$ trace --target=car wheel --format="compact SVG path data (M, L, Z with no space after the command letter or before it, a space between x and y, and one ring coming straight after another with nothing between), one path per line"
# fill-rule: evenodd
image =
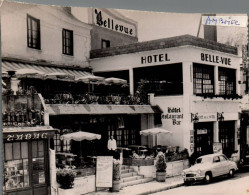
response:
M212 177L211 173L206 173L205 176L204 180L206 184L207 184L211 183Z
M228 176L232 178L234 175L234 170L232 169L230 170L229 171Z
M188 181L184 181L184 185L187 186L191 185L190 184L190 182Z

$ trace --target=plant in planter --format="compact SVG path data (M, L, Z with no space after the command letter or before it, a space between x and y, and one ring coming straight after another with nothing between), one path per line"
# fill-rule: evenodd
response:
M120 160L118 160L114 159L113 162L113 184L112 191L114 192L118 192L120 190L120 186L121 172L121 164Z
M156 180L159 182L163 182L165 181L166 173L166 166L167 168L165 156L163 152L159 152L156 157L156 164L155 162L156 170Z
M57 178L57 182L60 184L60 188L65 189L69 189L73 187L74 181L75 178L77 174L75 170L74 171L75 167L74 166L72 167L66 166L66 167L62 169L60 168L58 168L56 174Z

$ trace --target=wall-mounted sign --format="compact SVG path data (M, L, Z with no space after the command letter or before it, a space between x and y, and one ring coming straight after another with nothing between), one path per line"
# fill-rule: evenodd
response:
M170 61L170 60L167 53L163 54L159 54L144 56L141 57L141 64L147 64L161 62Z
M197 129L197 135L200 135L207 134L207 129Z
M168 119L172 120L172 124L175 125L181 125L181 119L183 119L182 109L178 107L168 107L167 112L167 113L161 115L161 118L164 119Z
M7 141L17 141L26 140L41 139L47 139L48 137L48 133L39 133L39 132L34 133L30 132L32 133L28 133L12 134L8 134L7 137Z
M204 114L198 114L199 122L208 121L217 121L217 114L211 114L213 113L209 114L211 113L208 113Z
M220 64L227 65L231 65L231 58L229 58L213 55L207 54L205 53L201 53L201 60L206 62L210 62Z
M222 143L216 142L214 142L213 145L213 152L216 153L222 153Z
M111 17L109 14L102 10L96 9L94 9L94 13L93 21L95 25L111 30L124 34L135 37L136 35L136 30L135 25L133 25L129 23L124 22L121 20Z
M113 171L113 157L111 156L97 156L96 173L96 187L112 187Z

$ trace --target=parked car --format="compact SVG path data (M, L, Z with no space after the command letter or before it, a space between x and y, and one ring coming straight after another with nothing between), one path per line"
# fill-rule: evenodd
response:
M189 168L184 170L183 171L182 176L183 174L184 183L187 184L192 183L190 182L204 181L209 184L213 178L216 177L224 175L228 175L229 177L233 177L235 172L238 168L236 163L230 160L223 154L219 154L215 153L217 154L212 154L201 156L200 157L196 159L195 164Z

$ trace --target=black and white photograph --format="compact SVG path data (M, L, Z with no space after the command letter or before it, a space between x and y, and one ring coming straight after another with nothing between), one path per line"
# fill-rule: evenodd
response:
M2 190L4 195L138 195L146 194L161 195L167 194L216 195L249 195L249 118L248 15L244 13L188 13L162 12L91 7L48 5L8 1L2 1L0 10L1 28L2 148Z

